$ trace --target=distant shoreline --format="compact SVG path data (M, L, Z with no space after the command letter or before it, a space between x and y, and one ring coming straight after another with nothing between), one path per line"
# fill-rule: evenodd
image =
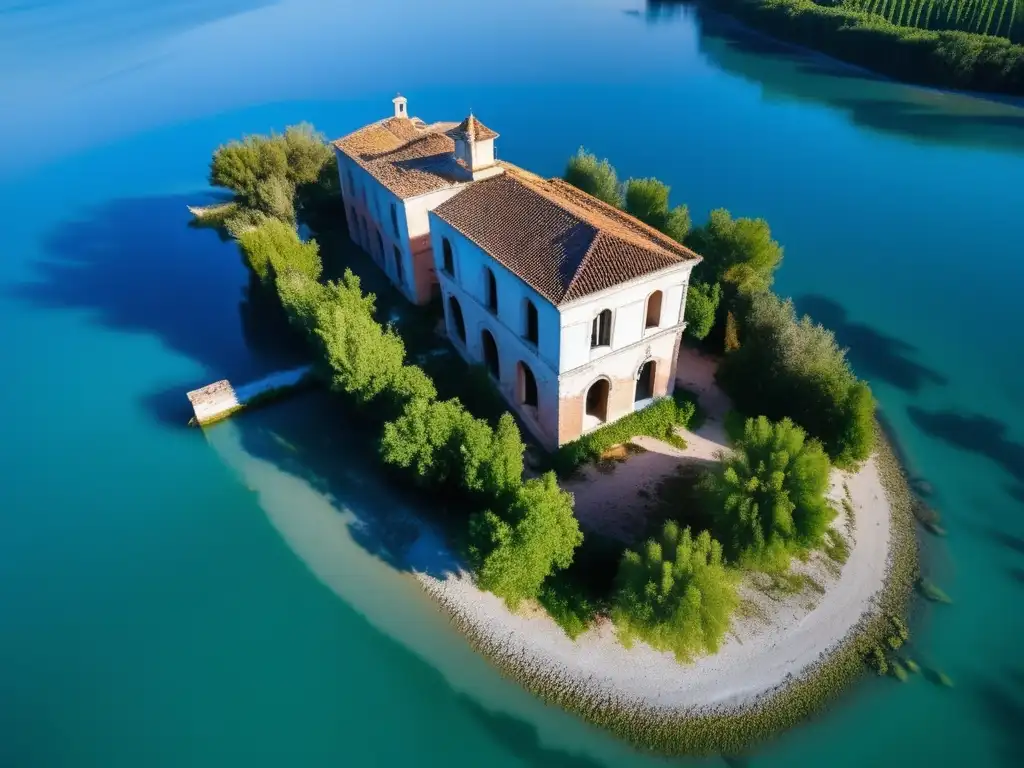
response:
M882 17L842 7L818 5L810 0L695 0L699 4L736 20L750 29L785 43L828 56L848 65L901 83L987 95L997 94L1024 96L1024 46L1001 37L948 30L929 30L893 25Z

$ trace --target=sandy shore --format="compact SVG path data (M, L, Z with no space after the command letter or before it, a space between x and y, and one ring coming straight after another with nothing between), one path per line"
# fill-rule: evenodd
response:
M743 709L807 672L829 649L836 648L865 615L876 609L876 597L885 582L890 545L890 510L875 460L869 460L855 473L833 472L831 493L837 510L848 487L855 518L851 525L842 511L834 524L850 543L850 557L841 569L817 552L805 563L794 563L793 571L807 575L807 587L798 594L783 594L749 580L740 587L743 605L720 652L683 665L672 656L639 643L627 650L616 639L613 625L605 620L573 641L544 613L536 611L509 612L499 598L477 589L467 574L451 574L443 578L417 572L421 584L481 648L518 673L539 675L560 686L575 689L591 701L675 712ZM642 522L643 495L637 490L654 485L682 462L712 460L725 444L722 417L729 403L713 384L713 364L687 351L680 361L680 385L698 392L710 417L697 434L683 432L689 446L681 451L654 440L640 440L648 452L630 458L609 475L589 470L585 478L566 485L577 494L577 513L585 530L593 527L628 540Z

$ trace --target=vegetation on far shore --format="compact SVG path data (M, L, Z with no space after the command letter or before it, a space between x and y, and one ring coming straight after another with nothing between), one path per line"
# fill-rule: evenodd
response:
M572 637L582 632L599 612L612 617L625 644L637 638L684 658L718 649L739 603L736 588L743 568L785 573L791 558L814 548L843 550L826 532L835 513L825 496L832 459L849 466L866 457L875 443L872 400L866 386L855 378L830 333L795 314L769 291L783 252L762 219L734 219L724 210L714 212L706 224L693 230L686 206L669 207L669 188L655 178L618 182L613 166L581 150L569 163L566 178L704 254L693 278L707 288L696 292L706 317L687 328L695 342L725 350L722 384L744 412L768 415L745 420L733 454L708 472L686 493L670 498L665 519L652 539L631 549L581 532L573 512L573 498L559 487L554 471L524 481L524 442L512 414L477 414L409 359L405 340L392 325L376 321L376 297L363 291L360 279L348 268L339 280L323 280L323 264L316 240L301 241L298 222L318 218L343 227L344 211L337 198L335 158L311 146L324 141L307 126L278 136L247 138L216 150L210 180L235 192L232 210L217 214L235 240L259 290L269 293L313 354L315 371L376 435L383 465L446 503L451 528L480 587L501 596L513 610L525 601L539 601ZM655 717L649 725L607 702L594 706L583 691L552 691L546 672L515 670L528 687L637 742L671 751L701 751L739 742L724 726L733 717L697 717L698 731L664 732ZM564 473L641 433L676 442L675 430L700 418L694 396L681 392L567 445L551 457L551 464ZM766 719L763 706L750 713L744 743L801 717L854 673L849 664L833 677L816 674L812 693L802 680L772 698L786 707ZM901 542L906 562L896 566L886 610L898 618L903 612L905 569L913 569L913 549ZM871 621L855 634L874 642L855 646L860 667L884 639ZM866 393L850 408L852 390ZM844 645L843 664L854 659ZM832 669L830 658L818 670Z
M901 0L890 1L864 0L710 0L710 5L772 36L824 52L834 57L902 80L941 87L1024 95L1024 0L986 0L977 3L964 0Z

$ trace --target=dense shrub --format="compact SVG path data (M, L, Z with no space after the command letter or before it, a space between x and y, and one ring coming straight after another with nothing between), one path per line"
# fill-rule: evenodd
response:
M681 532L677 523L668 521L659 539L651 539L638 551L626 550L618 571L612 613L620 637L627 646L634 639L643 640L656 649L672 651L680 661L690 660L696 653L716 652L729 626L730 618L739 601L736 591L737 575L724 567L722 547L706 530L694 538L688 527Z
M229 229L238 232L249 226L257 225L268 217L294 225L296 220L295 197L298 189L320 184L329 186L334 183L327 178L335 158L324 137L307 124L288 127L283 134L273 134L269 136L251 135L219 147L215 152L211 163L209 179L211 185L228 189L235 193L239 209L234 220L226 223Z
M314 281L319 279L322 269L318 246L315 241L303 242L293 227L276 219L267 219L258 226L240 233L238 241L244 260L264 285L272 286L277 276L290 272L296 272Z
M622 206L622 191L615 170L607 160L601 160L581 147L574 156L570 158L564 176L564 180L600 200L617 207Z
M688 242L703 257L703 261L696 269L703 280L725 283L734 287L737 292L748 295L767 290L772 286L774 272L782 261L782 248L772 237L768 223L763 219L733 218L726 209L717 209L711 212L708 222L692 232Z
M685 311L686 331L687 335L698 340L704 340L711 331L715 321L717 311L722 295L721 283L708 283L701 281L697 281L688 286Z
M1024 46L1002 37L894 25L882 17L846 6L819 5L811 0L714 0L713 5L776 37L811 47L850 62L908 81L963 89L1024 94ZM1014 39L1021 41L1021 26L1018 20Z
M787 419L774 424L762 416L745 422L743 436L715 470L707 476L705 484L707 502L716 518L715 531L725 546L729 556L747 565L777 569L787 567L791 555L820 545L824 534L835 515L825 496L829 482L830 464L818 441L807 440L804 431Z
M549 472L538 479L528 480L519 488L511 505L499 512L489 510L475 514L470 523L470 553L480 586L502 597L514 610L523 600L538 597L544 581L554 570L567 568L571 564L574 551L583 538L573 512L573 496L560 488L553 473Z
M508 413L500 421L497 430L492 430L486 421L474 418L457 399L438 401L420 397L409 400L400 418L385 424L380 449L385 462L412 470L420 485L453 485L469 492L483 493L490 502L507 502L507 495L515 491L522 482L524 444L514 420Z
M853 374L845 355L831 332L805 317L798 321L792 302L782 300L770 293L754 296L740 330L741 347L725 357L718 370L718 380L741 412L763 414L774 420L789 417L811 436L819 440L835 463L846 466L864 459L871 453L874 436L873 416L874 404L869 388Z
M643 435L663 440L679 447L685 447L685 441L675 433L676 427L688 427L697 413L697 401L693 393L678 388L671 397L660 398L647 407L621 418L614 422L586 434L574 441L564 444L552 457L553 466L560 475L567 476L581 465L599 458L608 448L627 442L634 437Z

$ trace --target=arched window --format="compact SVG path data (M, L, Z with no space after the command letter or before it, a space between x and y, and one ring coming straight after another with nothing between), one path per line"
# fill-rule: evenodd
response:
M602 423L606 421L607 417L607 407L610 387L607 379L600 379L591 385L587 392L585 406L585 410L586 416L593 418Z
M400 236L397 212L396 204L391 203L390 209L391 219L393 227L394 236L398 237Z
M464 320L460 305L454 296L449 296L449 314L455 335L461 342L465 343L466 339L466 334Z
M401 252L397 246L393 246L393 250L395 270L396 279L399 284L403 284L404 280L402 262L402 256Z
M454 261L452 247L450 242L446 237L442 238L443 262L443 270L450 275L454 275Z
M645 329L652 328L656 328L660 326L662 307L662 300L663 296L662 291L658 290L648 296L646 312Z
M489 311L495 314L498 312L498 296L495 276L489 268L485 267L485 287L486 305Z
M592 326L591 347L595 347L610 346L612 315L611 310L605 309L594 318Z
M519 361L517 368L517 389L520 403L525 406L537 408L538 403L538 393L536 380L532 371L525 362Z
M654 386L656 370L656 362L653 360L649 360L642 365L636 384L634 402L638 402L651 399L654 395Z
M539 322L537 308L530 299L525 299L524 310L524 338L529 342L535 345L539 344Z
M481 341L482 345L484 362L489 372L496 380L500 380L500 366L498 352L495 341L492 335L488 330L484 329L481 333Z

